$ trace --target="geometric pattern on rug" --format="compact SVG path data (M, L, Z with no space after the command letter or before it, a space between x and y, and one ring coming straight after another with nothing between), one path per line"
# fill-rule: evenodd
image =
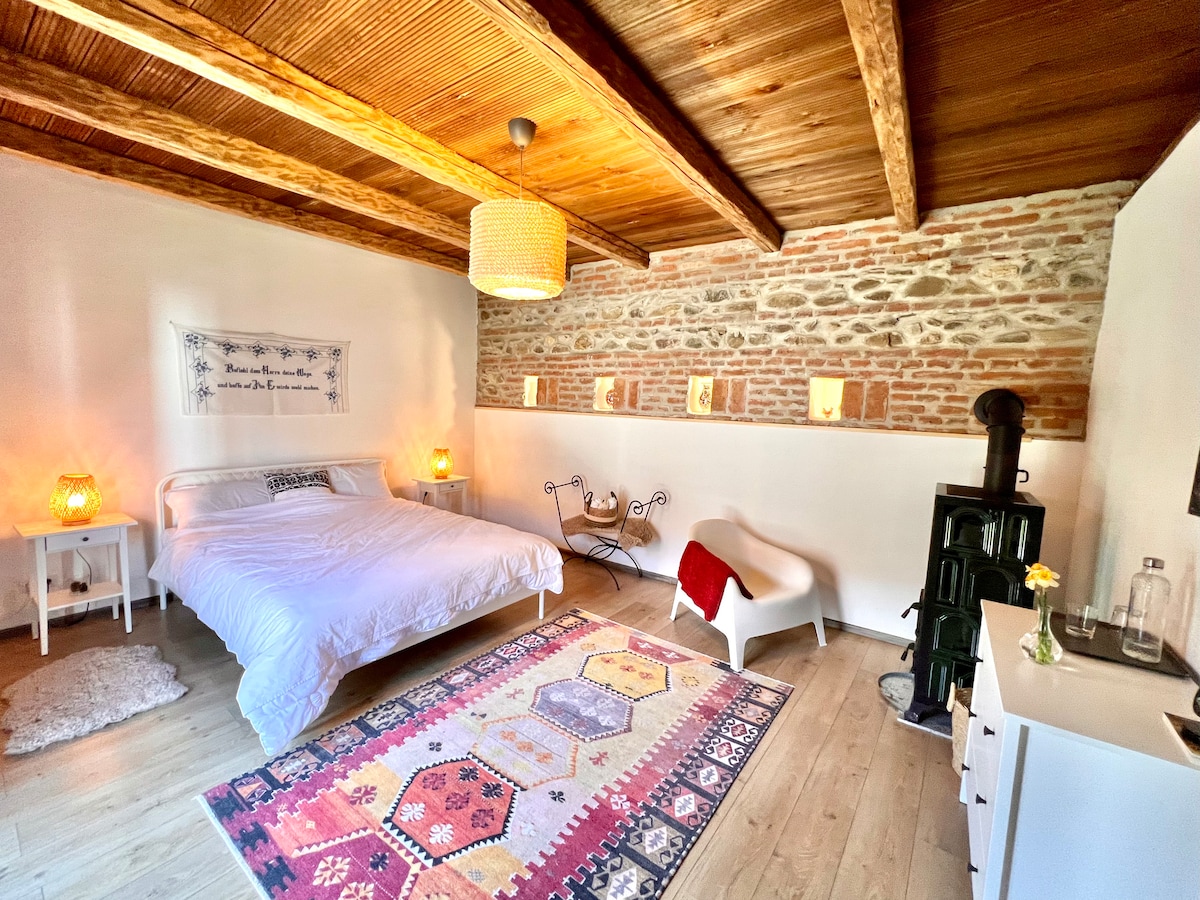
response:
M431 679L255 769L210 789L199 798L262 896L283 900L479 900L486 898L585 900L638 900L660 895L792 692L790 686L750 672L733 673L727 664L584 611L573 610Z

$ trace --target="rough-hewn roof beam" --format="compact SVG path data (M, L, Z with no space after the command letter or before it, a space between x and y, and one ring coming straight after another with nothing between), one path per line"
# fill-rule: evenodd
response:
M399 197L211 127L187 117L48 64L0 48L0 97L50 113L229 172L430 236L461 248L469 248L469 229L448 218L415 205Z
M905 89L901 25L897 0L841 0L864 84L896 218L901 230L910 231L919 228L919 215L916 196L915 171L910 122Z
M32 0L37 5L174 64L380 156L458 192L480 200L516 196L518 186L398 120L310 76L226 28L185 7L165 0ZM604 256L637 268L648 268L649 255L635 245L558 206L567 221L569 240Z
M575 5L557 0L472 0L508 34L555 72L568 81L585 99L609 117L680 182L765 252L780 249L781 232L770 216L723 167L692 130L691 126L662 100L656 88L635 71Z
M96 148L0 119L0 151L40 161L115 183L127 184L160 195L196 204L378 253L426 265L459 275L467 275L466 261L395 238L360 229L310 212L299 210L140 161L105 152Z

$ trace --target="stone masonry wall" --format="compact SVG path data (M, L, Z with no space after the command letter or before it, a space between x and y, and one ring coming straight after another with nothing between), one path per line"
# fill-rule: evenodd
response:
M1028 433L1043 438L1082 439L1085 434L1089 384L1105 289L1114 215L1135 188L1132 182L1117 183L934 211L915 233L901 233L885 220L789 233L780 252L763 254L746 240L653 254L650 269L638 272L610 262L577 265L563 295L548 302L514 302L479 294L477 406L521 407L524 375L540 376L539 409L591 412L595 378L615 375L616 414L685 417L689 375L714 375L711 419L806 424L809 376L845 377L843 420L829 425L962 433L983 431L970 409L977 394L997 386L1013 389L1026 401Z

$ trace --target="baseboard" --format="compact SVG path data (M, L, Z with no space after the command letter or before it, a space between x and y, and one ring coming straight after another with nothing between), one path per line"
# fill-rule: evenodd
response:
M606 560L590 559L592 563L603 565L611 569L637 577L639 572L634 567ZM643 569L641 575L649 579L674 585L678 583L677 578ZM573 554L563 551L564 563L577 559L583 561L590 561L586 555L577 553Z
M912 641L897 636L827 618L825 620L826 625L846 632L866 637L898 646L903 647Z
M901 647L906 646L910 640L894 635L842 622L826 617L824 621L826 626ZM677 584L679 579L647 570L642 570L643 577L670 584ZM638 571L630 566L604 560L603 564L613 569L636 576ZM586 556L582 554L571 555L564 553L564 561L574 559L587 560Z
M0 639L16 636L20 634L29 635L32 622L21 625L11 626L0 630ZM155 596L131 601L131 609L137 609L159 604L159 597ZM89 606L89 613L102 611L111 615L111 600L99 601L103 605L94 609ZM56 610L57 615L52 615L48 621L53 625L56 619L76 614L70 611L60 613Z
M894 635L842 622L826 617L824 621L827 626L850 633L866 637L901 647L906 646L911 640ZM642 573L644 577L670 584L677 584L679 579L644 569ZM605 560L602 565L634 576L638 574L636 568ZM564 562L574 559L587 560L584 554L569 554L564 551ZM592 562L602 562L597 559Z

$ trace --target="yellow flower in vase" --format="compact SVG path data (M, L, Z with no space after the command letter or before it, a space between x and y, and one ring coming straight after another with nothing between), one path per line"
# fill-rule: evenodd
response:
M1038 625L1035 631L1031 631L1021 638L1020 645L1029 657L1039 664L1048 665L1058 662L1063 652L1062 647L1055 638L1051 629L1051 608L1046 595L1048 588L1059 586L1058 574L1042 563L1038 562L1026 567L1025 586L1034 591L1036 608L1038 613Z
M1058 574L1039 562L1026 567L1027 575L1025 581L1025 586L1036 591L1040 589L1043 594L1046 587L1059 587Z

